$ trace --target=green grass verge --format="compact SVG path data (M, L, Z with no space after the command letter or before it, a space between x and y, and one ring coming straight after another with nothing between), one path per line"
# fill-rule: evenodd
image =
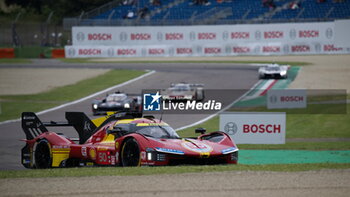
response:
M49 91L37 94L26 95L4 96L0 96L0 102L1 108L0 121L18 118L23 111L31 111L36 112L40 111L65 103L75 100L79 99L86 96L110 87L124 82L139 76L145 73L144 71L128 70L112 70L105 74L92 78L80 81L75 84L65 86L56 88Z
M22 170L0 171L0 178L32 178L55 177L76 177L99 176L124 176L147 175L175 174L188 173L217 172L240 171L273 171L290 172L314 170L331 169L346 169L350 168L350 164L334 164L326 163L324 164L284 164L262 165L223 165L201 166L180 166L170 167L172 166L164 167L116 167L98 167L92 168L88 167L80 168L67 168L36 170Z
M217 60L204 60L206 61L200 60L154 60L150 61L146 60L131 60L127 59L127 58L116 61L98 61L98 58L95 58L93 62L92 59L88 58L66 58L64 59L59 59L62 61L66 63L223 63L244 64L253 64L251 63L264 64L271 63L271 61L233 61L235 60L230 61L224 60L223 61ZM281 64L287 64L293 66L304 66L311 65L311 63L305 62L276 62L274 63Z
M9 59L5 58L1 58L0 60L0 64L12 64L23 63L28 64L32 62L30 59L14 58Z
M286 125L287 129L286 138L305 138L307 141L307 138L350 138L350 116L348 112L347 114L287 114L286 121ZM318 150L350 150L350 142L287 142L286 144L276 145L255 145L241 144L237 146L242 149L283 149ZM219 130L219 116L216 117L196 126L179 131L178 134L182 137L192 137L198 135L194 133L195 128L201 127L206 128L208 132ZM263 111L267 108L260 107L241 110L244 111ZM350 111L350 104L347 104L347 110Z

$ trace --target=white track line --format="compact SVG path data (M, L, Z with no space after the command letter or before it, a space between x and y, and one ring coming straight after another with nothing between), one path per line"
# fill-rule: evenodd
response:
M39 115L53 111L59 109L75 104L79 103L91 98L95 97L100 94L110 91L113 89L118 88L131 83L148 76L153 74L157 71L155 71L154 70L147 73L135 78L120 84L114 86L101 91L97 92L86 97L80 98L82 99L77 100L67 103L60 105L56 107L52 108L36 113L38 115ZM1 122L0 121L0 125L8 123L16 122L21 120L20 117L19 119L9 120Z
M261 81L260 79L259 81L252 86L247 92L234 101L229 105L226 106L226 107L219 111L214 114L211 115L203 119L189 125L188 125L175 129L177 131L189 128L190 127L200 124L206 121L211 119L220 113L224 112L225 111L235 104L241 100L254 89L256 88Z

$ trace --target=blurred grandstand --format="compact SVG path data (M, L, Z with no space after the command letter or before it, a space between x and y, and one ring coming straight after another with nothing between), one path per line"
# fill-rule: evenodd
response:
M64 18L64 25L65 29L69 29L73 26L131 26L154 25L204 25L264 23L308 22L327 21L333 21L337 19L346 19L350 18L350 0L116 0L83 14L75 18Z

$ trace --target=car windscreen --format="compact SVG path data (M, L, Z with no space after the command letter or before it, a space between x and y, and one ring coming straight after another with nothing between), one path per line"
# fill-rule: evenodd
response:
M182 86L178 85L180 86L176 86L170 89L173 91L190 91L191 89L189 86L185 85L180 85Z
M134 127L136 133L139 133L149 137L158 138L179 138L179 137L175 130L169 126L162 126L159 125L155 126L138 126Z
M267 67L266 70L271 71L278 71L281 69L278 67Z
M107 102L114 102L112 101L116 102L125 100L127 97L126 95L109 95L106 99Z

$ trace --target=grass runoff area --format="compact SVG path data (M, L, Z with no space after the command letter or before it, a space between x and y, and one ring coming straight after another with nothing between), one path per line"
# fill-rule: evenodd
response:
M56 88L46 92L35 94L26 95L0 96L1 113L0 114L0 121L2 121L19 118L23 111L29 111L38 112L47 109L72 101L76 100L94 93L116 85L132 79L137 77L145 73L144 71L128 70L111 70L105 74L92 78L80 81L75 84L65 86Z
M40 170L22 170L0 171L0 178L31 178L54 177L77 177L100 176L127 176L150 175L172 174L191 173L221 172L234 171L266 171L287 172L291 172L315 170L319 170L332 168L333 169L346 169L350 168L350 164L284 164L280 165L276 164L270 165L242 165L222 165L200 166L182 166L144 167L95 167L73 168L44 169Z
M0 64L6 64L4 63L9 64L25 63L28 64L26 63L31 63L31 60L30 59L14 58L9 59L5 58L0 58Z

